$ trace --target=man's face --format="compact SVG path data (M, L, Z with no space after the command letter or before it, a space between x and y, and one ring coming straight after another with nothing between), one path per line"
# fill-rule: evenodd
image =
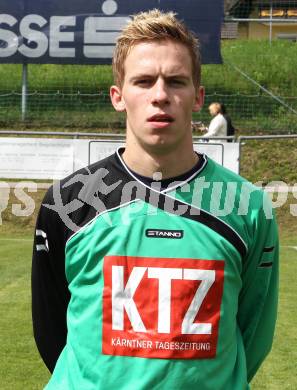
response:
M130 50L125 62L125 75L123 85L121 89L115 86L111 87L111 99L116 111L126 111L127 117L127 140L132 140L146 150L165 152L172 150L182 143L192 144L191 121L193 111L199 111L203 103L204 92L203 88L195 88L192 76L192 61L188 50L184 45L168 40L157 42L147 42L139 43Z

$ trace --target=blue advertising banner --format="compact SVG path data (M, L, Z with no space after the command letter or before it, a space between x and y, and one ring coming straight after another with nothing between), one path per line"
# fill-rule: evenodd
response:
M202 56L203 63L221 63L220 46L220 34L223 17L223 0L182 0L86 0L0 0L0 63L45 63L68 64L110 64L116 38L129 19L131 15L138 12L156 8L166 11L172 10L177 13L178 18L184 20L188 27L197 34L201 42Z

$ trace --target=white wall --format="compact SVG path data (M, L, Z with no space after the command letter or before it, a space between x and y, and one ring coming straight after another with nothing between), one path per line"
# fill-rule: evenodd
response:
M84 166L106 157L114 152L119 146L124 145L122 141L105 140L71 139L22 138L18 137L3 138L0 139L0 178L21 179L59 179L64 177ZM206 143L194 142L194 149L202 153L206 154L211 158L238 174L239 143L216 142Z

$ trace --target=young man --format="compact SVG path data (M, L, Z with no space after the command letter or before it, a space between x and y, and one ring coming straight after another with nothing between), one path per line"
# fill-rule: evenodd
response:
M46 389L205 389L224 390L245 389L271 347L276 316L278 251L277 231L269 203L263 193L240 177L225 169L203 155L194 152L191 131L191 114L202 106L204 92L200 84L200 60L195 37L171 14L155 10L136 15L118 39L113 62L115 85L111 87L111 101L117 111L125 111L127 116L127 131L126 146L109 157L75 173L51 188L45 198L38 217L33 258L32 279L34 335L41 355L53 375ZM224 210L220 209L221 200L225 205Z

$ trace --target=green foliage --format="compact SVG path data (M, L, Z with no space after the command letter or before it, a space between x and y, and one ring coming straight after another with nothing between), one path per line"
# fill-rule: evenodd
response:
M296 43L277 39L270 45L267 40L235 40L222 42L222 55L225 63L221 65L203 65L202 70L202 83L210 94L214 92L232 94L240 92L247 94L259 92L257 88L232 69L232 65L236 66L277 95L284 96L297 96L297 56ZM105 65L95 65L85 66L75 65L29 64L29 83L31 91L77 91L95 93L103 90L107 91L113 80L111 66ZM0 91L21 91L21 65L0 64Z
M54 92L61 91L68 93L79 91L83 93L98 93L104 90L108 90L109 86L112 82L112 74L111 67L106 65L82 65L75 65L33 64L28 64L28 70L29 92L39 91L40 92ZM0 64L0 91L21 91L22 66L18 64Z
M283 40L275 40L270 44L268 40L238 40L236 41L224 41L222 45L222 52L223 58L226 63L225 68L226 73L223 73L223 84L216 83L217 86L224 85L223 89L225 90L237 92L239 90L243 90L247 93L252 93L258 90L250 82L242 80L242 76L237 76L233 77L230 73L230 68L233 64L245 72L257 82L278 96L297 96L297 74L295 70L297 66L297 56L296 43ZM211 81L208 77L207 82Z
M282 181L289 185L289 184L294 185L297 181L297 138L293 140L244 140L245 144L242 147L241 174L249 180L254 183L262 180L264 185L272 181Z
M40 389L46 382L49 376L47 370L41 361L35 345L32 332L31 315L30 276L30 261L32 246L32 239L26 236L21 236L19 240L14 236L1 235L0 240L0 323L1 332L0 337L1 348L0 351L0 367L1 389L5 390L12 389L18 390L29 389Z
M273 41L271 45L267 40L235 40L222 42L222 55L225 63L221 65L203 65L202 70L202 83L206 89L206 101L204 107L200 113L193 116L194 120L199 120L208 123L210 119L207 108L212 101L221 101L225 103L236 127L246 132L264 130L268 132L297 132L296 114L285 107L243 76L238 69L283 100L291 107L297 111L297 54L296 43L279 40ZM0 127L13 127L32 128L49 126L53 127L84 128L123 128L125 124L124 116L115 112L110 103L109 94L109 87L113 81L111 66L48 65L30 64L28 74L29 91L27 120L22 123L20 110L21 90L21 65L0 64Z
M297 388L296 369L295 363L297 359L297 352L295 346L297 342L297 338L295 329L295 325L297 314L297 309L295 303L295 298L297 293L297 289L295 279L295 273L297 270L297 253L296 249L284 247L280 251L281 266L280 271L280 288L279 309L278 318L274 342L273 349L254 379L251 386L253 390L292 390Z

